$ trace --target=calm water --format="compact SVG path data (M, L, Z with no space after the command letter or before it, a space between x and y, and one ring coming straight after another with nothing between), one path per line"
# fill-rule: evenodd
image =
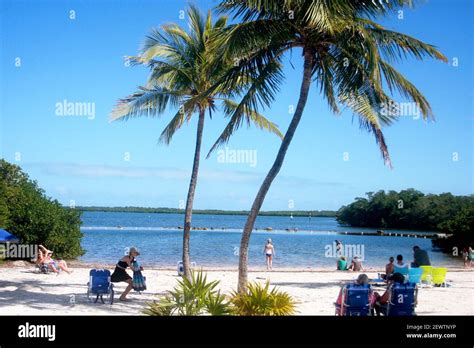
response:
M334 218L282 217L259 217L255 227L261 229L252 234L249 252L249 261L251 266L264 265L263 246L268 238L272 238L276 251L276 256L274 260L274 267L334 267L336 258L327 257L327 252L335 239L341 240L344 245L356 248L354 253L363 254L365 266L381 268L389 257L401 253L407 260L411 260L413 244L431 251L431 239L398 237L364 236L349 236L336 234L337 231L374 231L374 229L340 226ZM100 262L115 263L121 256L127 246L138 246L141 250L140 260L145 264L164 266L174 266L181 258L182 232L177 227L183 225L183 214L122 213L102 212L84 212L82 216L84 237L82 243L87 252L81 259L88 262ZM198 265L209 266L238 266L238 248L240 243L241 229L245 222L246 216L212 215L194 215L192 226L214 228L213 230L191 232L191 257ZM451 265L457 261L438 252L430 252L432 263L438 265ZM297 228L298 232L289 232L285 230ZM271 226L272 231L262 230Z

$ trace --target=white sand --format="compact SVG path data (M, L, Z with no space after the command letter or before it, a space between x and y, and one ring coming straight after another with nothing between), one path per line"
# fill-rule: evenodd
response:
M34 267L28 265L21 267L0 267L0 315L140 315L145 303L150 301L174 287L178 278L175 270L148 269L143 273L147 278L148 290L141 294L131 292L129 297L131 301L125 303L117 301L112 306L98 303L90 303L86 296L89 267L79 265L71 275L39 274L34 272ZM291 294L298 302L298 314L307 315L334 315L334 305L340 286L346 282L355 279L357 273L347 272L304 270L280 271L276 270L272 272L256 271L250 272L249 277L251 281L265 282L269 278L270 283ZM450 286L445 288L426 287L419 290L417 315L474 315L474 270L453 269L448 271L446 280ZM220 287L225 293L235 289L237 280L237 270L228 270L208 269L208 279L221 281ZM125 288L125 283L115 283L116 299ZM367 271L369 277L377 278L377 271ZM70 304L73 297L75 304Z

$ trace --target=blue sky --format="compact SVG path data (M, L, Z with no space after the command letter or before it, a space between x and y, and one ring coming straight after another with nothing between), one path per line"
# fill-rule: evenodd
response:
M178 207L186 195L194 148L196 121L192 121L178 132L169 146L159 145L157 139L173 113L171 109L159 119L145 118L109 124L108 116L118 98L123 97L145 82L148 72L144 67L125 67L123 56L137 54L140 43L151 28L173 21L186 27L186 19L179 19L188 2L175 0L91 1L0 0L1 6L1 76L0 156L19 165L46 190L47 194L67 205L72 200L78 205ZM421 3L413 10L404 10L403 19L387 18L381 22L389 28L409 34L437 46L450 60L450 64L429 60L423 61L409 60L397 67L429 98L437 122L425 122L408 115L384 130L395 169L385 167L372 136L361 130L349 111L332 116L314 84L302 120L279 176L274 183L263 206L264 210L288 209L292 202L294 209L336 209L367 192L382 189L398 190L411 187L430 193L472 194L473 46L473 6L470 0L432 0ZM249 209L260 184L273 161L279 146L279 138L255 129L241 128L228 144L229 150L249 150L258 157L254 163L220 163L217 154L202 162L195 204L195 208ZM285 131L290 121L289 107L297 103L302 63L299 51L287 56L286 79L273 105L263 112ZM56 104L65 101L95 104L95 116L57 116ZM203 148L205 154L226 124L219 113L206 121ZM216 1L194 1L203 10L211 9ZM403 102L396 94L395 100Z

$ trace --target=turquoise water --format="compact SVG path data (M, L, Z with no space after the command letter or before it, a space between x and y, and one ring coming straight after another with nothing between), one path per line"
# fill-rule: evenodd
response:
M431 240L420 238L340 235L334 232L353 231L374 231L374 229L365 229L340 226L334 218L280 217L259 217L256 224L257 231L252 234L249 252L249 262L251 266L264 266L263 247L268 238L272 238L276 251L276 256L274 260L274 267L289 267L310 268L333 267L336 260L331 253L333 242L337 239L342 241L350 253L363 255L365 266L381 268L386 262L388 257L402 254L406 260L412 261L412 246L417 245L429 251L433 264L448 266L459 262L439 252L431 252ZM84 236L82 243L87 252L80 260L88 262L98 262L115 263L123 254L126 247L135 246L141 249L140 258L143 264L174 267L181 258L182 232L177 227L183 224L183 216L179 214L168 214L84 212L82 229ZM241 233L241 229L245 222L246 216L206 215L194 215L192 226L214 228L214 230L195 230L191 232L191 258L200 266L237 266ZM298 232L289 232L285 229L296 229ZM268 227L272 227L273 231L264 231Z

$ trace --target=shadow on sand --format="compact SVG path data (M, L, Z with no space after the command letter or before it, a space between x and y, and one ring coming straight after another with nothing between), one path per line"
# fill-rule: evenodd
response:
M123 302L117 299L125 288L125 284L122 286L115 285L115 300L113 305L106 304L102 304L100 300L96 303L91 302L87 297L87 287L86 283L67 283L60 285L46 282L57 275L51 274L38 274L38 280L26 280L19 282L0 280L0 309L0 314L4 315L8 315L8 306L20 305L39 310L57 311L57 315L74 314L73 307L80 306L92 306L102 312L97 314L105 314L109 311L113 314L140 314L147 303L157 298L157 295L162 295L162 293L152 293L140 294L132 292L129 297L131 301ZM71 288L72 292L55 293L54 288L59 286ZM27 315L32 313L25 312L21 314Z

